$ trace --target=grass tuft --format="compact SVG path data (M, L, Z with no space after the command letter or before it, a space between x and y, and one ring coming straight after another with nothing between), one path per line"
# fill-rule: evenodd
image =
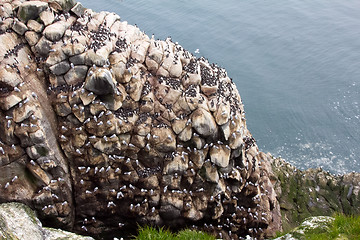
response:
M280 233L277 234L277 239L287 239L286 235L292 235L292 237L296 239L317 240L356 240L360 239L360 216L346 215L338 213L333 215L334 219L333 221L329 222L322 226L311 229L312 228L305 228L300 226L293 231L291 231L287 234L280 236ZM299 230L303 231L301 234Z
M186 229L179 232L178 233L175 238L175 239L182 240L215 240L215 237L208 234L204 232L191 230L187 229Z
M161 228L156 229L156 228L149 226L143 226L145 227L140 227L139 230L138 236L135 237L136 240L215 240L215 237L203 232L199 231L195 231L187 229L181 231L177 233L176 234L167 229Z
M138 240L169 240L174 239L174 235L169 230L162 228L157 229L150 226L144 226L139 229L139 232L135 239Z
M329 235L334 239L338 237L340 236L338 235L346 236L349 240L354 239L354 240L360 238L360 216L347 216L343 214L338 214L334 215L335 219L332 223L329 230Z

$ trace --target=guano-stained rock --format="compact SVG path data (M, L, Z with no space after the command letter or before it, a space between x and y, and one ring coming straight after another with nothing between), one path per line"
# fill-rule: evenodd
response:
M90 69L89 71L93 71L92 73L88 72L90 73L86 79L84 88L88 90L89 91L93 92L98 95L104 95L108 94L115 93L115 82L112 75L110 71L104 68L99 68L95 69Z
M0 3L4 10L0 38L1 47L0 91L0 200L25 202L36 210L41 220L57 226L92 235L113 234L123 226L134 226L145 223L176 228L195 228L228 239L249 236L260 239L269 236L281 229L280 209L271 181L271 169L263 162L270 161L259 150L246 125L243 106L236 87L222 68L210 63L204 58L197 58L169 38L164 41L151 39L136 27L121 20L117 14L105 12L97 13L72 0L57 0L48 2L31 1ZM350 194L360 191L354 187ZM14 16L19 16L20 21L16 22Z
M216 135L218 129L215 121L213 117L209 112L204 109L200 108L198 108L193 112L191 117L192 123L193 128L201 135L205 137L212 136Z

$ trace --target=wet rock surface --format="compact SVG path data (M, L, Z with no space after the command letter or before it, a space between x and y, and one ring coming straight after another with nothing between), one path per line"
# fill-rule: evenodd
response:
M0 108L0 201L20 201L37 210L40 219L52 225L95 236L135 229L138 224L164 225L175 229L186 227L206 231L226 239L235 239L249 235L260 239L271 235L281 229L280 208L271 182L272 170L265 155L260 153L255 141L247 128L242 101L236 87L223 68L209 62L204 58L197 58L169 38L163 41L150 38L134 26L128 24L115 14L106 12L97 13L69 0L18 2L1 0L1 7L12 10L1 13L0 44L6 48L0 51Z

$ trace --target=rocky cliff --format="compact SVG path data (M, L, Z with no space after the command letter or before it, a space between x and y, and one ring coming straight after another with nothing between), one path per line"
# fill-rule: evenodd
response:
M283 228L285 232L297 226L306 218L312 216L330 216L335 213L343 213L349 215L353 214L356 215L360 214L360 198L359 194L360 186L360 173L349 173L342 175L334 175L320 168L314 169L300 170L280 158L274 158L268 154L268 162L271 162L274 175L270 177L275 189L281 208Z
M14 1L0 0L0 198L1 202L16 201L25 203L35 210L44 224L68 229L88 235L107 237L115 233L127 231L133 234L138 224L164 225L175 229L186 227L207 231L223 238L238 238L248 235L258 238L264 238L281 229L280 208L269 176L273 176L268 158L259 152L255 141L247 128L242 101L236 87L223 68L209 62L204 58L197 58L170 39L163 41L148 37L135 26L129 25L116 14L105 12L96 13L71 0L35 1Z

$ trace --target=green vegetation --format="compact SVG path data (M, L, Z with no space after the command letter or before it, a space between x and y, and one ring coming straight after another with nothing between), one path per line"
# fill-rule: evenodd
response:
M360 239L360 216L347 215L336 213L331 217L321 216L308 218L298 227L284 235L279 233L276 238L277 240L290 239L309 240L356 240ZM215 237L203 232L186 229L174 234L169 229L159 228L159 229L147 226L139 228L138 236L134 237L137 240L210 240L215 240Z
M350 174L342 176L336 176L319 168L300 171L290 164L280 159L274 159L273 170L276 181L274 186L280 205L282 218L283 230L287 232L292 230L307 218L313 216L331 216L336 212L340 212L347 215L354 214L360 214L360 195L356 194L353 190L357 180Z
M187 229L181 231L177 233L173 233L169 230L162 228L157 229L152 227L146 226L139 229L138 237L137 235L135 238L137 240L215 240L215 237L212 236L206 233L199 231L195 231Z
M328 230L327 231L327 235L325 232L325 237L330 236L327 238L321 238L324 239L335 239L341 236L345 239L359 239L360 237L360 216L346 216L342 214L337 214L334 216L335 220L331 223ZM311 238L314 239L316 238Z
M204 232L191 230L188 229L180 231L177 235L176 235L174 239L183 240L215 240L215 237Z
M333 215L333 219L329 221L324 219L324 217L317 217L320 219L316 219L316 217L308 219L305 221L298 227L285 235L281 237L277 236L276 240L286 239L290 236L295 239L318 240L355 240L360 239L360 216L354 216L352 215L348 216L338 213Z

